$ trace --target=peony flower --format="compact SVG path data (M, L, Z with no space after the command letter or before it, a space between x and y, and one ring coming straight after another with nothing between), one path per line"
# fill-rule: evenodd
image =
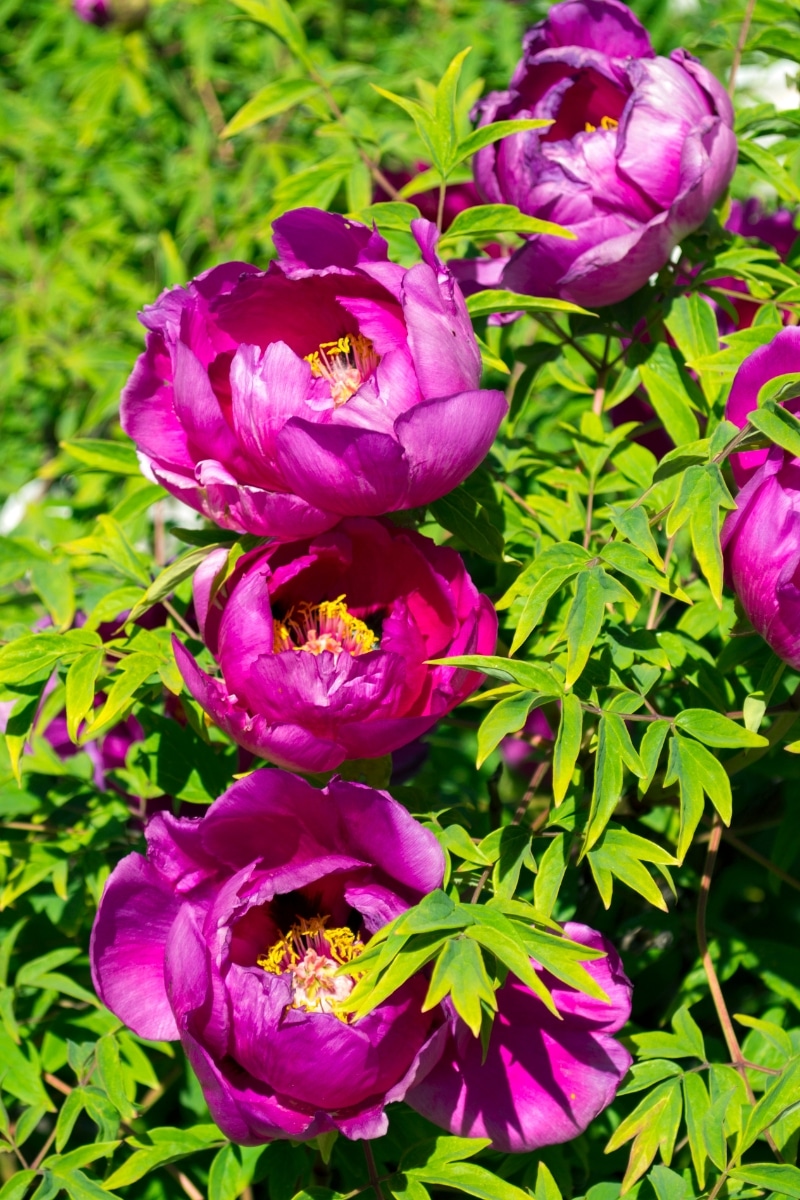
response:
M194 604L203 640L221 668L221 679L206 675L178 640L174 641L176 658L187 687L213 720L242 746L282 766L313 772L333 769L348 758L379 757L417 738L476 689L481 676L461 669L426 665L429 658L494 652L498 620L488 599L477 592L458 554L419 535L372 519L352 518L310 541L289 545L274 544L242 556L221 595L210 604L212 581L227 560L224 549L211 553L194 577Z
M779 209L769 214L764 213L760 201L756 198L749 198L746 202L732 201L730 214L725 226L727 230L744 237L757 239L772 247L783 260L787 259L798 232L794 225L795 214L791 210ZM747 285L743 280L730 277L713 279L713 286L729 292L741 293L743 297L727 296L736 314L735 321L718 304L713 303L721 335L751 326L759 310L759 303L750 298Z
M791 326L778 332L771 342L756 349L743 362L736 373L726 405L725 415L728 420L741 429L747 422L748 413L758 407L759 392L766 384L780 376L800 373L800 328ZM765 448L734 453L729 458L736 483L742 487L766 461L770 452ZM794 397L784 402L784 406L791 412L800 414L800 397Z
M113 21L109 0L73 0L73 10L82 21L101 27Z
M107 882L93 928L90 953L94 984L103 1003L141 1038L181 1041L217 1124L236 1143L255 1144L285 1137L303 1141L335 1129L352 1138L374 1138L387 1132L386 1103L402 1099L440 1125L463 1136L489 1136L498 1150L527 1150L575 1137L612 1099L631 1057L611 1036L629 1016L631 990L616 952L600 935L582 925L566 925L566 936L609 955L585 964L609 1002L588 997L542 973L563 1018L557 1020L534 993L510 975L501 990L485 1063L480 1043L444 1005L422 1013L428 979L416 974L369 1014L354 1020L346 1005L356 977L336 974L340 965L356 961L374 933L442 883L444 858L436 838L386 793L336 779L321 792L297 776L267 768L236 783L197 820L157 814L146 828L147 858L133 852L118 864Z
M278 258L265 272L243 263L229 263L204 273L187 286L166 291L140 318L149 330L146 351L139 359L122 395L121 424L138 446L144 469L173 494L224 527L285 540L311 536L348 515L375 515L428 503L447 493L476 468L488 451L507 407L502 392L479 390L482 361L462 296L448 269L436 258L436 228L422 219L412 223L424 260L408 270L388 260L385 240L365 226L313 209L298 209L274 222Z
M436 1060L405 1098L422 1115L458 1136L491 1138L494 1149L506 1152L523 1152L574 1139L612 1101L631 1061L630 1053L613 1037L630 1016L632 989L616 950L603 936L582 924L567 923L563 931L568 938L606 953L607 957L585 963L585 968L606 993L609 1002L594 999L563 984L538 967L562 1018L556 1018L530 989L511 974L497 994L498 1007L485 1059L481 1044L459 1018L453 1018L434 1034L425 1053Z
M351 1138L378 1137L387 1131L386 1103L403 1097L415 1071L419 1053L442 1014L421 1012L428 981L415 976L370 1014L352 1022L344 1006L355 980L335 974L340 964L355 960L373 933L441 883L445 859L436 839L384 792L337 780L321 791L283 771L261 769L235 784L197 820L157 814L146 827L147 859L133 852L117 865L106 885L92 933L91 962L95 987L104 1004L142 1038L180 1040L201 1083L214 1121L236 1143L255 1144L286 1137L302 1141L336 1129Z
M737 509L726 517L721 536L727 579L734 590L748 619L777 655L796 668L800 668L800 459L792 458L775 445L770 451L750 452L740 458L756 453L768 455L757 470L747 469L748 481L736 497ZM785 330L799 334L800 330Z
M731 103L723 87L697 60L680 48L666 58L655 56L644 28L621 0L563 0L524 36L523 55L507 91L491 93L476 106L481 124L511 118L546 118L555 121L549 128L516 134L478 152L474 164L477 186L488 202L513 203L527 214L559 223L577 235L575 240L535 234L509 260L502 273L501 286L524 293L560 297L595 309L627 298L667 263L671 252L686 234L698 227L723 194L733 174L737 156Z

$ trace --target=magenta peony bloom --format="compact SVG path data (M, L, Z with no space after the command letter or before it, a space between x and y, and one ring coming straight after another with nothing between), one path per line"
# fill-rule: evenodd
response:
M186 287L165 292L141 317L149 331L146 351L139 359L122 396L121 425L137 444L145 470L173 494L224 527L285 540L309 536L333 526L344 515L373 515L425 504L446 494L476 468L488 451L507 407L502 392L480 390L481 358L462 295L435 251L436 229L423 219L413 223L424 261L408 269L388 261L386 241L363 225L313 209L297 209L274 222L278 258L265 272L243 263L229 263L204 273Z
M217 724L245 748L282 766L307 771L332 770L346 759L381 756L417 738L476 689L481 677L474 672L426 664L426 660L456 655L493 653L498 621L489 600L477 592L458 554L421 536L372 519L353 518L308 542L255 550L240 559L220 598L209 604L212 581L227 557L224 549L210 554L194 579L194 603L202 637L221 669L222 679L208 676L176 638L174 642L177 662L189 690Z
M566 926L566 936L609 954L585 965L609 997L609 1003L593 1000L543 974L564 1019L555 1019L533 993L510 976L498 996L499 1008L483 1067L480 1042L444 1006L422 1013L428 979L416 974L371 1013L354 1021L345 1008L354 977L336 975L337 966L354 961L374 933L442 883L445 859L436 839L386 793L336 779L321 792L295 775L266 768L234 784L198 821L159 813L147 826L148 858L133 853L120 862L108 880L93 928L90 954L95 987L104 1004L139 1036L156 1040L180 1038L217 1124L234 1142L255 1144L285 1137L303 1141L337 1128L349 1138L374 1138L387 1132L386 1103L404 1098L433 1121L463 1135L490 1136L498 1149L524 1150L574 1137L612 1099L631 1058L609 1035L621 1027L630 1010L630 987L614 950L601 936L581 925Z
M109 0L73 0L73 9L77 16L85 22L101 27L111 22L112 14Z
M438 841L386 793L338 780L320 792L299 777L264 768L233 785L198 821L159 813L147 826L148 857L133 853L120 862L108 880L93 929L91 959L95 987L104 1004L140 1036L156 1040L180 1038L201 1083L214 1120L236 1143L257 1144L286 1136L301 1141L337 1129L350 1138L377 1137L386 1132L385 1104L406 1093L419 1052L442 1013L420 1011L428 981L416 976L370 1014L351 1024L342 1006L353 987L352 977L334 975L339 964L355 959L372 934L442 882L444 861Z
M539 968L562 1018L555 1018L529 988L511 975L497 994L498 1009L484 1061L481 1044L457 1017L433 1035L426 1053L437 1060L405 1098L422 1115L461 1137L491 1137L494 1149L506 1152L529 1151L575 1138L612 1101L632 1058L613 1036L630 1016L632 989L616 950L603 936L581 924L567 923L563 929L566 937L608 954L584 965L605 992L610 1002L598 1001L563 984Z
M737 509L726 517L721 536L727 580L733 588L748 619L777 655L796 668L800 668L800 459L793 459L777 446L768 451L754 452L768 456L756 471L748 470L748 481L736 497Z
M769 344L758 348L746 358L736 373L726 405L725 417L741 429L746 424L748 413L758 407L758 398L761 388L777 377L800 372L800 328L791 326L780 331ZM770 452L766 449L757 449L732 454L729 459L736 483L742 487L766 461ZM793 413L800 413L800 398L793 398L785 402L784 406Z
M730 215L724 227L730 231L744 237L757 239L772 247L782 260L787 258L798 233L794 225L795 215L791 210L779 209L769 214L764 213L760 201L756 198L750 198L744 203L737 201L732 202ZM713 303L721 335L751 326L761 306L749 297L747 285L743 280L729 277L712 280L714 287L742 294L741 299L737 296L727 296L736 314L735 320L717 304Z
M525 213L562 224L578 236L575 241L537 234L512 256L502 274L502 286L524 293L560 297L593 308L621 301L646 283L650 275L663 267L680 239L700 225L725 190L733 174L737 156L732 107L723 86L685 50L675 50L668 59L655 56L644 28L621 0L564 0L525 35L523 55L507 91L489 94L477 107L481 123L511 118L553 118L550 128L517 134L478 152L474 164L477 185L488 201L514 203Z

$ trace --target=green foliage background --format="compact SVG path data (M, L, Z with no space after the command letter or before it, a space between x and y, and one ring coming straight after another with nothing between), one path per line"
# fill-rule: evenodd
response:
M177 1046L142 1043L96 1002L86 954L94 908L112 864L142 841L126 796L208 804L234 777L238 754L182 693L168 639L186 615L192 572L211 538L143 478L116 422L118 394L143 340L134 313L161 290L225 259L268 260L271 220L290 206L312 204L375 217L399 257L409 256L408 208L373 209L370 166L413 170L432 156L411 119L370 85L427 103L454 56L470 45L452 117L458 139L469 135L468 109L484 89L504 86L518 58L521 32L549 6L499 0L333 1L156 2L142 29L88 28L54 0L0 2L0 201L4 234L0 246L0 501L9 497L0 544L0 700L16 704L0 754L0 1200L103 1197L290 1200L298 1191L325 1200L369 1189L361 1147L345 1142L240 1150L221 1138ZM717 528L731 501L725 461L736 431L721 419L736 365L796 313L800 273L757 244L728 236L714 216L683 248L696 273L689 295L676 266L626 304L595 317L541 310L496 329L473 306L492 385L507 387L512 411L486 464L453 495L408 519L460 548L478 585L499 604L503 637L484 691L435 730L424 770L392 792L438 831L451 857L448 907L459 903L463 933L493 909L462 904L478 887L523 942L531 923L576 918L605 931L620 948L635 986L630 1042L638 1061L614 1105L576 1142L537 1154L507 1157L439 1133L399 1107L374 1153L392 1196L415 1200L448 1188L489 1200L616 1199L622 1189L645 1200L770 1193L800 1197L800 958L797 953L800 825L796 720L800 682L743 623L722 583ZM737 96L741 160L732 193L800 204L800 108L783 111L743 88ZM633 3L660 53L684 44L727 79L745 12L739 0ZM800 64L800 5L757 0L743 65ZM703 293L730 276L745 280L761 308L752 328L721 343ZM133 712L146 732L107 792L96 789L87 745ZM674 448L661 462L608 413L641 386ZM538 746L524 774L509 769L497 747L541 705L558 739ZM95 629L124 610L170 597L169 629L128 627L102 649ZM92 718L76 754L61 760L41 733L64 706L74 740L84 718ZM461 224L446 249L461 256L523 227L495 213L491 238ZM795 447L799 430L767 408L749 434ZM348 763L349 776L385 785L387 762ZM718 975L730 1020L727 1042L708 984ZM455 1003L475 1017L457 970L448 979ZM503 955L486 950L482 967L490 993ZM711 887L701 887L709 845L721 840ZM630 331L645 316L652 336L644 347ZM59 683L40 708L41 691L55 668ZM56 632L29 632L46 615ZM187 723L168 720L179 702ZM92 716L95 689L107 698Z

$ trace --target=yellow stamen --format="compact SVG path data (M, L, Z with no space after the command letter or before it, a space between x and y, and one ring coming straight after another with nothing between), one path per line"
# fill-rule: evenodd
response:
M343 593L335 600L314 604L304 601L292 607L282 621L275 619L273 623L274 634L273 651L279 653L288 650L302 651L316 655L328 650L337 657L343 649L354 655L360 655L373 649L377 643L377 637L364 622L348 612Z
M602 130L609 131L618 128L619 122L615 119L608 116L602 116L600 123L600 127ZM586 121L585 126L585 132L593 132L597 131L597 126L596 126Z
M360 973L337 975L338 968L353 961L364 950L364 945L348 927L326 929L327 917L315 917L308 919L300 918L282 938L255 961L267 972L274 975L290 974L292 978L293 999L290 1007L304 1011L332 1013L343 1021L348 1021L348 1014L342 1008Z
M347 402L374 372L380 360L369 339L359 334L342 336L334 341L321 343L318 349L305 357L315 377L323 377L328 380L334 405L338 407Z

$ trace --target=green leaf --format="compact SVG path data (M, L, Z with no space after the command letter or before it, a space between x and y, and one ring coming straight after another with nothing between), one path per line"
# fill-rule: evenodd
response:
M760 1188L768 1192L791 1197L795 1200L800 1200L800 1169L789 1164L777 1164L773 1163L759 1164L747 1164L728 1171L728 1178Z
M545 918L551 916L567 866L568 847L563 833L558 833L549 843L544 853L538 859L538 868L534 884L534 906Z
M372 976L357 983L347 1000L348 1008L358 1018L365 1016L385 1000L436 956L440 949L449 939L449 933L432 932L419 935L411 939L377 981Z
M534 1194L536 1200L562 1200L562 1195L550 1170L543 1161L539 1161L537 1169L537 1173Z
M595 315L589 311L567 301L550 298L534 297L497 289L487 289L467 297L466 303L469 314L474 318L503 313L523 312L527 313L548 312L568 312L591 316Z
M24 1169L13 1172L0 1189L0 1200L21 1200L36 1177L38 1172L30 1169Z
M434 162L446 177L459 160L456 151L458 140L456 129L456 100L458 85L464 60L471 51L470 46L455 55L449 64L435 90L433 101L433 134L439 153Z
M498 898L512 899L517 890L522 866L527 863L531 867L531 838L530 831L518 825L508 825L495 832L499 835L499 853L493 868L492 877L493 894ZM489 840L485 839L483 845Z
M569 689L581 675L599 635L605 613L605 605L608 599L603 580L604 573L600 567L591 567L580 572L577 577L575 593L567 618L566 631L567 648L568 652L565 685Z
M187 1129L167 1127L151 1129L145 1135L128 1139L127 1144L135 1149L130 1158L104 1181L104 1190L128 1186L158 1167L218 1144L224 1139L216 1125L195 1125Z
M639 750L640 756L645 772L639 783L639 791L643 795L647 792L655 775L663 746L672 723L667 720L657 720L648 724L642 739Z
M32 586L44 604L56 628L65 631L72 623L75 613L75 593L72 572L68 564L62 560L51 559L47 562L37 562L33 564L30 575Z
M96 1061L99 1080L113 1105L118 1111L123 1120L129 1121L136 1116L136 1109L126 1094L118 1044L113 1034L107 1034L99 1039L96 1046Z
M710 1107L710 1100L705 1083L698 1073L687 1073L682 1080L684 1092L684 1108L687 1126L687 1132L692 1160L700 1189L703 1190L705 1186L705 1173L707 1156L705 1147L704 1132L705 1120Z
M478 504L465 488L461 486L429 506L436 521L444 528L462 540L466 546L490 561L501 562L503 557L503 537L501 531L494 526L482 505Z
M489 1138L463 1138L441 1134L430 1139L414 1145L403 1153L400 1164L404 1171L427 1166L439 1167L473 1157L492 1143Z
M800 1055L789 1060L778 1077L769 1081L768 1089L750 1113L743 1135L742 1150L748 1149L762 1132L771 1126L788 1109L800 1103Z
M482 1200L530 1200L529 1193L505 1180L491 1171L472 1163L455 1162L441 1165L430 1165L414 1169L406 1173L424 1183L435 1186L450 1188Z
M457 152L458 156L457 161L462 162L473 155L486 146L511 135L533 129L542 128L552 124L552 119L530 119L518 118L490 123L475 130L459 143Z
M699 427L692 408L698 407L699 393L679 359L677 352L664 343L658 343L652 349L646 361L638 365L642 382L648 394L648 398L674 444L678 446L697 440L699 435Z
M465 932L466 936L473 939L492 953L498 961L515 975L539 997L553 1014L557 1016L557 1010L549 991L531 964L529 954L520 945L519 927L496 910L483 905L475 905L475 919L477 923L468 927Z
M649 559L659 572L664 572L665 564L654 538L644 505L626 509L616 506L610 505L608 511L615 528Z
M61 448L68 452L72 457L96 470L104 471L111 474L137 476L141 474L141 469L134 445L130 442L115 442L98 439L74 439L60 442Z
M93 707L96 689L97 677L102 667L105 656L104 648L99 647L82 655L71 664L66 675L66 711L68 736L73 743L77 744L79 726Z
M654 567L643 552L631 544L620 542L611 542L604 547L600 557L613 569L621 572L648 588L653 588L687 603L692 602L682 589L672 584L669 579Z
M514 232L521 234L532 234L545 233L574 240L575 234L559 225L523 214L516 206L505 204L474 205L457 214L440 240L440 245L466 237L477 239L490 238L499 233Z
M70 630L60 634L47 632L23 636L0 648L0 684L20 684L53 668L59 660L64 661L71 660L88 650L102 645L99 636L95 633L82 630Z
M595 763L594 782L588 827L586 832L583 853L587 852L600 837L621 798L623 777L623 764L640 778L645 774L645 769L632 743L626 727L621 717L613 713L606 713L600 718Z
M560 722L554 748L552 775L554 802L556 806L560 805L567 793L574 771L581 745L583 726L583 709L581 703L572 692L563 697Z
M733 511L736 505L728 490L717 463L689 466L683 475L678 495L667 518L666 533L671 538L688 520L694 553L719 608L722 602L722 555L719 538L720 526L720 508Z
M220 133L220 138L229 138L271 117L286 111L321 93L318 85L308 80L300 79L282 79L266 85L243 106L228 123Z
M536 580L526 597L525 602L519 617L510 649L510 654L515 654L543 618L548 602L565 583L579 572L579 565L561 565L552 567Z
M154 654L135 652L126 657L120 664L113 677L113 682L107 691L106 700L102 707L97 711L91 723L81 737L82 744L93 739L103 730L120 719L127 706L131 703L137 691L150 676L158 671L160 660Z
M768 401L763 407L756 408L747 414L749 423L777 445L784 449L793 457L800 457L800 422L790 411Z
M560 691L559 684L549 670L543 666L513 659L494 656L467 655L428 660L430 664L465 668L477 671L506 682L514 682L527 689L557 696Z
M674 865L676 860L659 846L622 828L616 827L607 827L595 846L588 853L589 864L605 907L609 907L612 899L613 881L614 876L640 894L650 903L663 911L667 911L667 905L663 895L649 872L642 863L656 863L669 880L663 868L667 865Z
M255 20L265 25L281 38L296 57L307 66L310 61L305 34L294 12L286 0L234 0L238 7Z
M664 780L665 788L677 782L680 794L681 820L677 851L679 861L683 860L703 812L703 793L707 794L724 822L728 824L731 818L732 800L730 781L723 767L705 747L676 733L671 736L668 764Z
M719 350L719 336L715 314L706 299L697 293L679 296L671 301L665 321L668 330L685 359L690 362L699 356L714 354Z
M486 970L480 950L474 941L462 936L449 939L435 962L428 991L421 1011L429 1011L449 995L457 1012L476 1038L480 1035L484 1006L488 1006L490 1010L496 1010L497 1006L494 990Z
M726 716L709 709L685 709L675 717L675 726L707 745L726 748L744 748L769 745L768 739L741 726Z
M531 692L524 691L516 695L503 699L489 710L478 729L476 766L480 767L499 744L505 736L521 730L525 723L531 710L542 698Z
M154 581L150 584L130 611L125 622L130 624L156 604L170 596L182 581L192 576L200 565L210 553L222 547L218 544L211 544L188 551L162 570Z

